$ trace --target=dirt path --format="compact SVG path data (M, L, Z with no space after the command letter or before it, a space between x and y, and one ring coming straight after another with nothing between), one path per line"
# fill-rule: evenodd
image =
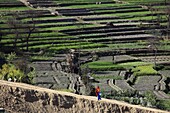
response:
M16 88L26 89L31 90L35 90L42 93L42 92L52 94L52 93L55 94L59 94L65 96L63 95L67 96L71 96L74 97L78 99L86 99L90 101L98 102L96 97L90 96L79 95L71 93L59 91L52 90L44 88L39 87L26 84L22 83L7 82L7 81L0 80L0 86L6 86ZM99 102L101 103L106 103L115 104L123 106L132 107L138 109L142 109L151 111L156 113L160 112L158 113L168 113L168 112L156 109L155 109L144 107L137 105L133 105L123 102L114 100L104 99L104 98Z

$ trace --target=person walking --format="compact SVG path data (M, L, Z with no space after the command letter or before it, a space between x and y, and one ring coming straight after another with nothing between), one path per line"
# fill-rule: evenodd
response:
M101 96L100 87L98 85L95 91L96 95L98 98L98 100L101 100Z

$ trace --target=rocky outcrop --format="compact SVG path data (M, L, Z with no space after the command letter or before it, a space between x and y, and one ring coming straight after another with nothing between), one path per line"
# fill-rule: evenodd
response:
M168 113L168 112L160 110L148 108L136 105L131 105L127 103L114 100L102 99L101 101L97 101L97 97L88 96L78 95L71 93L59 91L52 90L38 87L21 83L17 83L4 81L0 80L0 107L4 107L6 111L10 113Z

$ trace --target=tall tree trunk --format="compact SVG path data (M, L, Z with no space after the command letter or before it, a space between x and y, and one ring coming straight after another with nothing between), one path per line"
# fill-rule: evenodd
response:
M29 47L29 40L33 31L35 30L35 24L32 29L30 27L28 35L26 39L26 51L28 51Z

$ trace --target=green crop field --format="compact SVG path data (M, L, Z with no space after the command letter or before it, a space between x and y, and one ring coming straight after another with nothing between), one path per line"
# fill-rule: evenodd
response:
M54 1L57 3L86 3L84 2L88 3L101 2L101 0L51 0ZM103 2L113 2L113 0L106 0Z
M42 18L40 14L40 16L35 18L34 21L36 22L36 26L39 33L32 33L31 36L35 38L30 39L29 46L30 44L30 50L37 47L38 48L51 47L50 50L62 50L66 48L79 48L85 50L91 51L95 50L95 47L100 47L100 51L116 49L116 45L111 42L107 46L102 46L106 43L101 43L102 40L107 40L111 37L97 37L100 33L90 33L75 35L70 35L66 33L61 32L59 31L66 30L74 30L81 31L84 29L92 29L98 26L102 26L99 24L104 22L129 21L149 21L155 19L156 21L157 17L156 15L152 16L151 12L145 9L144 11L141 7L137 7L134 9L130 7L134 7L134 5L130 3L135 1L133 0L124 0L128 2L129 2L129 4L123 3L122 4L113 2L112 0L107 0L100 4L97 3L102 1L95 0L91 1L83 0L77 0L73 1L65 0L63 1L59 0L55 0L53 1L59 4L67 4L72 3L72 5L67 5L63 7L68 8L66 7L70 8L79 9L88 8L92 14L93 15L82 16L82 21L78 20L77 21L77 16L72 16L75 20L70 22L68 17L64 15L56 16L57 15L51 16L43 16ZM65 44L64 48L63 46L55 45L55 47L49 46L50 43L54 42L55 39L57 44L63 42L62 39L70 40L71 39L75 40L79 40L81 46L81 42L84 41L92 42L96 41L97 42L97 46L93 44L80 47L78 46ZM120 47L118 47L123 49L128 48L143 48L147 46L145 45L140 45L136 43L119 43ZM2 43L5 45L11 45L15 38L15 34L7 34L1 37L3 38ZM2 7L0 8L1 12L1 13L5 11L9 12L12 11L20 11L29 10L29 8L27 7L21 6L23 7L17 7L13 6L8 8ZM87 21L83 19L86 18L95 18L98 17L116 17L120 19L111 19L107 20L103 19L90 21L87 24ZM1 22L2 28L5 27L10 27L6 24L6 19L1 18ZM33 18L27 17L26 16L20 21L25 22L31 22ZM58 22L54 19L68 19L68 21L62 21ZM92 38L88 39L85 38L81 39L78 38L83 36L84 37L92 37L96 36L96 38ZM10 31L10 29L2 29L2 32L6 32L6 33ZM22 42L18 40L18 46L23 46ZM38 45L42 43L45 44L46 42L47 46L43 45ZM165 46L161 48L167 49L170 48ZM166 25L165 21L160 25ZM109 9L109 10L106 8L116 8L114 9ZM57 35L59 34L64 34L63 36ZM126 11L126 13L120 13L124 11ZM105 36L105 33L100 34ZM138 11L140 12L135 12L132 10ZM84 3L90 3L85 5L84 4ZM15 1L16 4L19 1ZM8 16L4 17L8 19ZM78 4L78 3L82 3L83 4ZM141 1L139 2L143 2L145 1ZM55 7L58 9L60 8ZM56 22L52 21L55 20ZM3 2L5 1L0 1ZM146 1L149 2L151 1ZM40 37L45 37L43 38ZM64 41L67 42L69 41Z

